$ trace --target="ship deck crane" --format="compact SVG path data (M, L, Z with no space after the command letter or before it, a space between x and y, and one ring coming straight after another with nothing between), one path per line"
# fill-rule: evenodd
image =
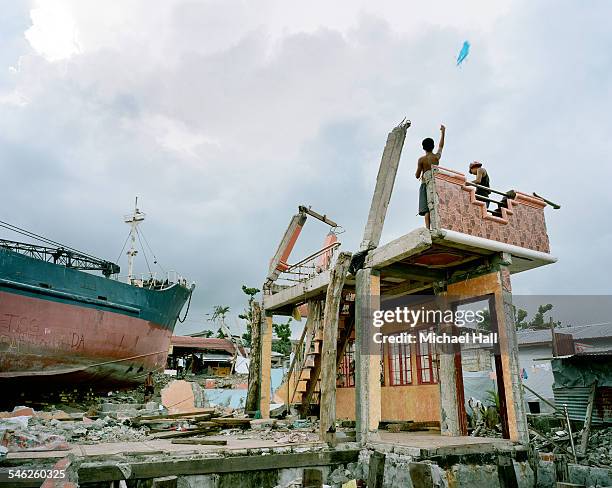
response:
M330 226L332 229L340 227L338 224L329 218L325 214L321 214L304 205L298 206L298 213L293 216L273 257L270 263L269 271L267 276L265 286L268 287L277 279L282 272L290 268L290 266L287 261L303 228L308 216L310 216Z

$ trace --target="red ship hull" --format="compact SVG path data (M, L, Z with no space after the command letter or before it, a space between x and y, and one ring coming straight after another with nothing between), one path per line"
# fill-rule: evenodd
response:
M46 383L56 388L59 382L88 382L92 387L116 385L141 381L148 371L164 369L172 330L149 321L119 313L0 291L0 378L5 386L22 387L36 383L42 388Z

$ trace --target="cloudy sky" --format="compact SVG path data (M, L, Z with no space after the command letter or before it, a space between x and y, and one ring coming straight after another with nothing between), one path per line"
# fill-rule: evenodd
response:
M487 163L495 187L535 191L563 204L560 211L547 210L548 229L558 264L513 277L516 294L608 294L612 288L607 270L612 259L611 194L612 32L607 21L612 15L612 5L605 0L582 3L569 0L429 2L370 1L298 2L284 0L238 1L52 0L0 2L0 161L2 188L0 218L114 261L119 254L128 230L121 217L132 208L135 195L148 218L141 228L164 269L176 269L198 283L189 320L176 331L186 334L203 328L206 314L217 303L232 307L232 325L245 300L240 285L261 285L271 256L297 204L307 204L344 225L343 248L354 250L360 241L386 134L406 116L414 122L409 130L383 236L383 243L423 224L415 214L418 188L413 172L422 137L437 136L441 121L449 127L443 165L461 170L474 158ZM327 230L324 225L309 220L295 257L319 247ZM472 43L471 55L461 69L455 66L456 55L465 39ZM141 258L138 271L147 271Z

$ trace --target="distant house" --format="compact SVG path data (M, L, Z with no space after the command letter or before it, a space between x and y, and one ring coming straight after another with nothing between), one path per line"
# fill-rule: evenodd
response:
M553 356L552 335L549 329L533 330L518 330L517 337L519 348L519 360L524 384L546 399L554 403L553 386L553 374L551 362ZM555 333L571 335L575 353L590 353L612 349L612 323L605 324L565 327L556 329ZM531 411L535 413L549 411L553 409L531 392L525 389L525 399L528 403Z
M552 360L552 366L554 379L553 390L557 406L564 405L567 409L570 419L581 421L586 418L588 404L592 401L592 424L612 424L612 350L580 353L572 355L559 357Z
M175 363L178 358L185 358L187 361L186 371L197 374L206 374L223 376L231 373L235 358L239 354L243 357L246 353L243 347L237 348L233 342L228 339L213 338L186 336L172 336L171 341L171 348L169 352L168 361L170 367L175 367Z

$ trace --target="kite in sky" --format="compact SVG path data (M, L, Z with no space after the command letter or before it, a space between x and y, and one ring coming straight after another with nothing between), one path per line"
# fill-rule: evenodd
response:
M463 45L457 59L457 66L461 65L461 64L467 57L469 53L470 48L470 44L467 40L465 41L464 41Z

